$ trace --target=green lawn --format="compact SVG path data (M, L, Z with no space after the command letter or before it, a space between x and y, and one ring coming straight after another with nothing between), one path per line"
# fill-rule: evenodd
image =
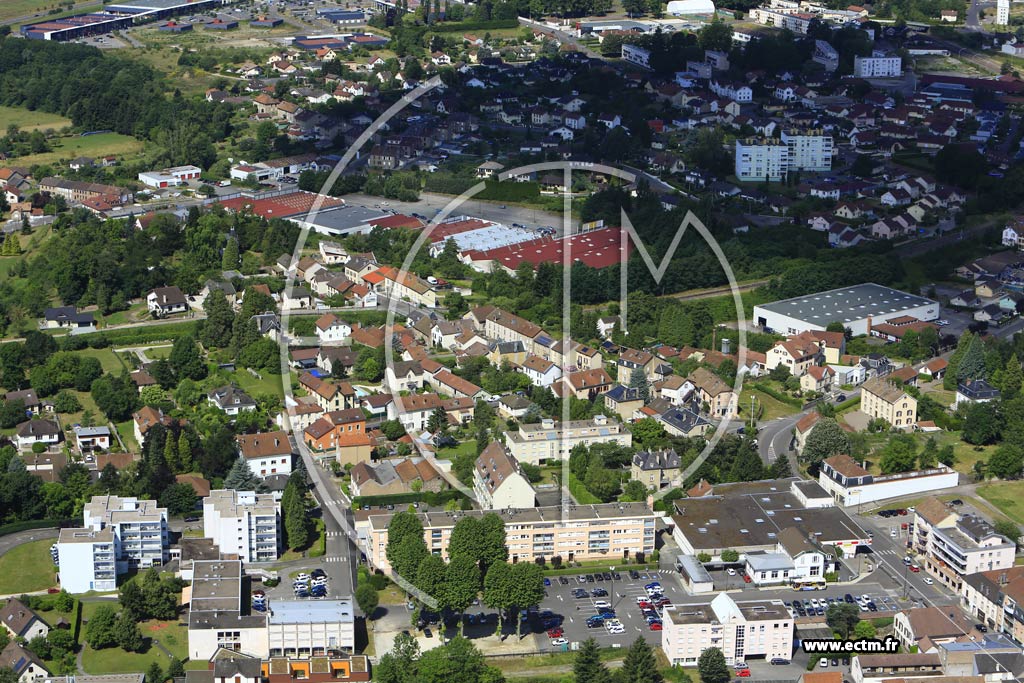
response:
M84 137L76 135L49 140L52 151L15 158L10 162L26 167L38 164L49 164L81 156L100 157L108 155L125 156L135 156L143 150L143 143L132 137L115 133L103 133Z
M583 482L579 481L572 473L568 473L567 478L567 485L572 495L575 499L577 503L582 505L589 504L598 504L602 501L595 496L584 486Z
M87 348L76 352L83 356L93 357L99 360L105 373L120 374L125 366L112 349L108 348L98 349Z
M281 375L262 372L262 379L255 378L248 370L240 369L231 374L231 380L240 388L247 393L251 395L260 394L268 394L275 395L283 399L284 393Z
M769 421L784 416L791 415L800 412L798 408L784 403L762 391L752 388L743 388L738 403L740 417L745 420L749 420L750 416L751 396L755 398L759 410L763 407L763 412L760 416L760 421Z
M53 129L58 130L66 126L70 126L72 122L68 119L59 115L17 107L0 106L0 130L5 131L11 125L16 125L23 131ZM0 19L9 14L10 6L21 3L38 2L38 0L4 0L0 5Z
M49 549L54 542L51 538L18 545L0 557L0 594L18 594L44 590L55 585L55 572Z
M115 424L119 435L124 443L126 450L131 451L138 451L139 445L136 441L134 434L134 420L129 420Z
M110 674L146 671L153 662L158 662L165 670L170 660L159 648L150 644L145 653L129 653L115 647L95 650L87 645L83 645L82 664L86 672L92 674ZM188 655L187 638L187 629L177 621L157 621L152 620L139 623L144 638L157 640L175 656L184 661Z
M977 494L992 504L1014 521L1020 524L1024 524L1024 481L1016 481L1014 482L999 482L978 487Z
M448 459L453 460L460 455L475 454L476 450L476 444L475 440L471 439L459 443L456 447L440 449L437 453L437 459Z

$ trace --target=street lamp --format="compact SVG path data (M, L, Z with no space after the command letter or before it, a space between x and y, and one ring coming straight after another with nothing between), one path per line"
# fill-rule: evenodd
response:
M909 579L908 577L910 564L904 563L905 568L904 575L904 600L908 599L908 583Z

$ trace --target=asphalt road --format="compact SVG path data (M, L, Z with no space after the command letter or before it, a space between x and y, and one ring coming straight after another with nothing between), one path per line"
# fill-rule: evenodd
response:
M55 528L45 528L39 529L28 530L0 536L0 556L22 544L43 539L56 539L60 531Z

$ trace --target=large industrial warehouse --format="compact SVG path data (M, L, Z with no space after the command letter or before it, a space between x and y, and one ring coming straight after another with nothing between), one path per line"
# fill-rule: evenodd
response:
M62 41L103 34L128 28L135 25L179 15L213 9L222 4L221 0L127 0L129 1L107 5L102 12L96 12L54 19L23 26L20 33L25 37L31 39Z
M868 334L869 323L877 324L902 316L911 316L923 321L930 321L939 318L939 306L938 302L873 283L866 283L788 299L754 307L753 320L755 325L781 334L792 335L807 331L824 330L831 322L840 322L856 336Z

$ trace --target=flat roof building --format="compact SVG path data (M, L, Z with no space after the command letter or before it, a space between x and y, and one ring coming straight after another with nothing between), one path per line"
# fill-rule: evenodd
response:
M656 515L645 503L610 503L605 504L544 507L498 511L441 511L421 512L417 514L424 529L424 537L428 550L447 560L447 549L451 532L457 521L466 515L480 517L486 514L497 514L506 525L509 562L531 562L558 556L564 561L601 559L613 562L654 551ZM360 540L370 567L387 572L391 568L386 556L390 514L372 514L363 522L358 524Z
M840 322L856 336L868 334L872 324L903 316L912 316L922 321L936 320L939 315L939 305L936 301L872 283L864 283L760 305L754 307L753 318L756 325L780 334L793 335L806 331L825 330L830 323Z
M728 594L722 592L708 605L678 605L665 607L663 614L662 647L670 663L677 666L694 666L703 651L712 647L720 649L729 665L744 661L749 657L763 657L767 660L778 658L789 660L793 652L793 618L781 600L761 600L738 603Z
M352 652L355 644L354 623L354 606L351 598L327 600L275 601L271 604L268 623L270 655L275 656L321 656L329 653Z
M704 552L715 557L724 550L733 549L742 555L748 552L776 552L781 532L792 527L819 546L829 545L841 547L846 555L853 555L858 545L870 545L870 536L843 510L835 506L833 500L817 483L792 478L720 485L715 485L709 494L696 498L686 498L675 501L673 538L684 553L695 555Z
M276 560L282 543L281 514L280 505L271 494L258 494L252 491L214 490L203 501L203 516L204 536L213 540L224 556L235 556L246 562L266 562Z
M573 447L578 444L615 443L624 446L631 446L632 436L620 423L610 420L601 413L592 419L571 421L564 423L557 423L550 419L544 419L538 424L521 424L517 431L505 432L506 446L517 461L536 465L551 460L567 460Z
M269 648L268 643L267 616L263 614L250 614L248 599L248 590L242 591L245 580L241 560L195 560L193 564L192 584L183 592L183 602L189 603L188 624L188 646L189 658L195 660L209 660L219 648L262 657L267 656Z

